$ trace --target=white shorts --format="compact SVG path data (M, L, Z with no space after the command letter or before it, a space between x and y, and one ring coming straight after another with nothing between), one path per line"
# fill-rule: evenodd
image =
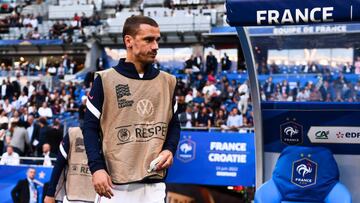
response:
M137 183L125 185L115 185L115 188L111 191L113 191L114 196L110 199L96 195L95 203L165 203L165 190L166 188L165 183L155 183L151 184Z
M66 196L64 196L63 201L63 203L87 203L89 202L81 201L72 201L68 200Z

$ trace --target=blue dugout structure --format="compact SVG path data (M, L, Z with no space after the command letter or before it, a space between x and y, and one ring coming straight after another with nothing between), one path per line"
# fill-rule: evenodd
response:
M271 178L271 174L281 151L287 146L291 145L312 146L322 146L330 149L334 154L340 170L340 179L351 192L354 202L360 202L360 196L357 184L360 180L359 165L360 155L360 103L283 103L277 102L261 103L258 80L252 44L249 34L249 26L273 26L319 24L352 23L360 21L360 1L356 0L340 1L314 0L265 0L261 1L253 0L227 0L226 4L228 23L235 27L243 50L249 76L254 110L256 165L256 184L257 188Z

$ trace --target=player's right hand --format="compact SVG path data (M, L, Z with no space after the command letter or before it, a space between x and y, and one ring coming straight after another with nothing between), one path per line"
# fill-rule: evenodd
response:
M112 191L113 185L110 177L107 172L103 169L96 171L92 176L92 180L95 190L100 196L104 196L110 199L111 199L112 196L114 196Z
M44 203L55 203L55 198L53 197L45 196Z

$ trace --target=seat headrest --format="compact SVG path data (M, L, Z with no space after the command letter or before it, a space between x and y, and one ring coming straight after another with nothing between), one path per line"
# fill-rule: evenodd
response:
M330 150L323 147L313 147L289 146L283 150L276 164L272 177L282 196L284 201L298 201L319 202L323 202L327 195L339 180L339 172L337 164Z

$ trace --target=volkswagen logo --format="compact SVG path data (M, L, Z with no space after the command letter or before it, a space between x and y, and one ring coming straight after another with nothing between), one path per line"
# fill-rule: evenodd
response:
M153 105L151 101L147 99L143 99L139 101L138 102L136 108L137 113L142 117L146 118L152 115L154 111L154 109Z

